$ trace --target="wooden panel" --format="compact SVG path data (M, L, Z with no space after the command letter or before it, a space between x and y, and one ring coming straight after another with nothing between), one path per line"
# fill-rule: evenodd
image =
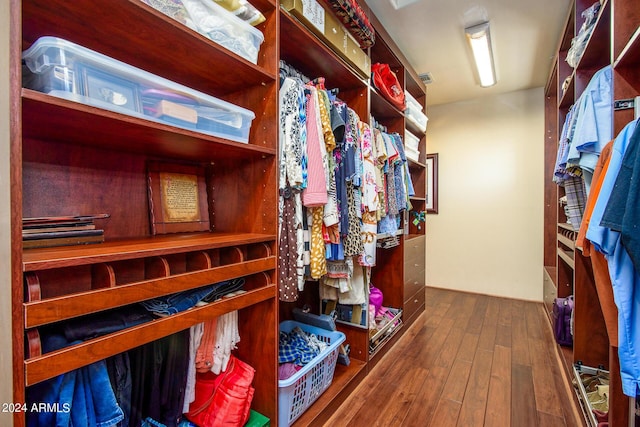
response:
M608 336L601 308L597 302L598 298L590 259L583 256L580 252L576 252L576 262L574 318L574 324L579 326L574 328L574 362L581 362L586 366L597 368L601 366L608 370L609 362L609 345Z
M275 286L250 291L241 295L225 299L224 302L215 302L202 307L198 307L164 318L130 328L37 357L29 359L24 362L26 377L26 385L31 385L83 366L166 336L189 327L194 324L220 315L230 311L242 309L274 297L276 292Z
M633 1L629 1L610 0L610 4L613 1L613 18L614 22L613 41L613 47L614 59L621 59L621 55L625 50L629 53L632 53L637 58L639 53L637 49L628 50L630 42L637 44L638 29L640 26L640 11L637 6Z
M237 245L270 241L276 238L272 235L244 233L188 233L188 234L157 236L145 238L108 242L98 245L76 246L28 250L24 252L23 261L23 271L34 271L46 269L89 264L164 255L173 253L186 252Z
M418 316L424 311L425 305L425 292L423 288L417 292L409 298L404 302L403 313L403 321L406 325L410 325L415 319Z
M487 308L485 317L482 323L481 330L478 330L476 325L473 330L474 332L480 331L478 344L478 348L485 350L492 351L495 344L497 330L496 325L498 324L499 302L497 299L491 299Z
M510 422L511 404L511 351L508 347L496 346L494 352L489 385L487 408L484 420L484 426L489 427L493 426L506 427L512 426Z
M459 415L458 424L466 426L483 426L485 410L488 396L488 389L493 355L493 351L478 350L475 357L471 371L467 388L470 398L464 399L461 410Z
M275 256L264 259L244 262L197 272L193 272L140 282L89 291L25 304L25 327L29 328L49 323L124 305L202 286L275 268Z
M263 233L268 230L274 230L277 226L277 207L276 184L277 180L276 159L271 157L249 161L237 162L232 159L228 160L219 159L210 166L209 175L211 184L210 193L212 209L212 230L222 232L237 232L250 231L258 233Z
M443 390L441 398L458 402L462 402L465 392L472 364L471 362L459 359L455 359Z
M557 295L557 288L554 282L555 276L555 268L552 269L545 266L543 274L543 299L546 310L549 315L551 315L553 307L553 302Z
M611 426L625 426L629 425L629 412L628 408L630 399L622 391L622 384L620 374L620 367L617 347L610 347L609 355L610 365L610 392L609 397L610 401L609 422Z
M535 399L530 398L534 395L532 370L530 366L513 363L512 367L511 420L511 425L521 427L537 427L537 416Z
M162 124L143 119L108 111L55 97L27 89L23 89L24 137L29 138L91 146L176 159L210 161L219 158L221 154L240 161L275 154L275 148L265 148L256 144L244 144L190 130L182 129L166 124ZM93 131L90 138L87 138L86 123L91 123Z
M457 425L457 421L461 408L461 403L450 400L441 399L438 404L430 421L429 426L440 427L454 427Z
M383 304L388 307L401 307L404 301L403 292L404 285L403 280L404 275L403 270L403 257L404 247L402 245L388 249L377 249L376 258L376 267L372 269L371 283L382 291L384 297Z

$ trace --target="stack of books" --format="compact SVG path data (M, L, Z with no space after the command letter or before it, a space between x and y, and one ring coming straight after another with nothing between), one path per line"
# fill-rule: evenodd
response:
M104 242L104 230L96 228L94 221L97 219L105 219L109 217L109 214L96 214L98 215L22 218L23 226L22 232L23 244L24 249L96 243Z

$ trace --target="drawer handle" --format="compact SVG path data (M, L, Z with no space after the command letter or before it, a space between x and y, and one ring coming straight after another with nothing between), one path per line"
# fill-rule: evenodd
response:
M418 281L414 281L414 285L418 285L420 283Z
M418 303L418 299L416 299L415 298L414 303Z
M414 264L415 267L419 267L420 265L416 263L417 264Z
M332 32L335 34L337 34L337 29L336 28L332 28Z

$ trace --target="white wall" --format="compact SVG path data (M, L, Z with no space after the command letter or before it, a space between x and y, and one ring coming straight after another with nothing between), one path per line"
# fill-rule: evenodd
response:
M10 195L9 128L9 42L10 16L9 0L0 0L0 53L0 196L0 330L0 378L2 378L2 385L0 389L0 403L9 403L13 401L12 373L11 296L10 205ZM0 426L13 426L13 414L0 412Z
M544 99L542 87L474 100L428 107L427 152L439 154L439 215L427 215L427 283L431 286L527 300L542 301L543 229L543 169Z

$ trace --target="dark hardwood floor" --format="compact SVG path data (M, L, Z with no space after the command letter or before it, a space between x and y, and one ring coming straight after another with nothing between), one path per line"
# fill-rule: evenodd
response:
M557 354L552 332L542 304L431 288L427 288L426 311L374 368L327 422L325 426L404 426L437 427L460 426L542 427L584 426L578 407L573 404L570 385L566 382Z

